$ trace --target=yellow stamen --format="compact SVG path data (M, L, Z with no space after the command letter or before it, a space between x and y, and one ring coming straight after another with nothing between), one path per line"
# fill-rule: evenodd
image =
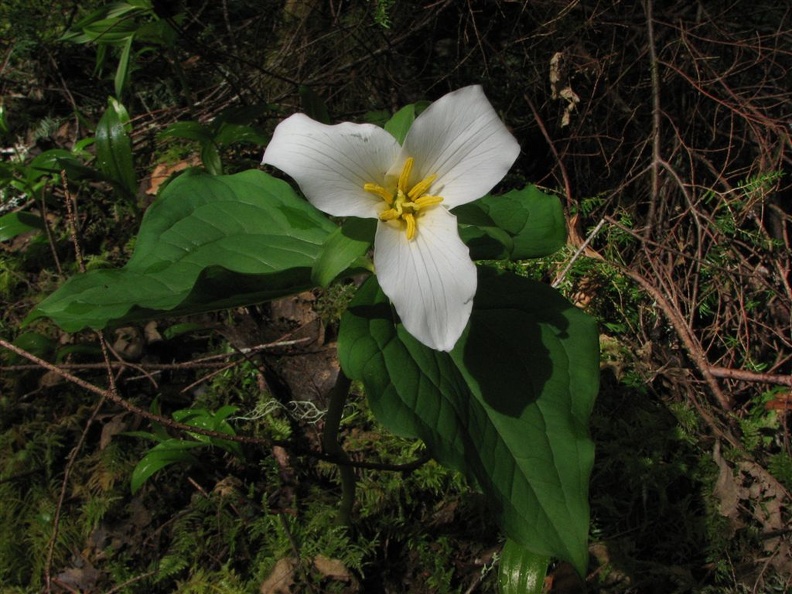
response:
M394 220L399 218L403 215L397 209L393 208L382 212L379 216L380 220L386 221L390 220Z
M401 173L398 182L398 189L402 192L406 194L408 193L408 185L414 162L414 158L408 157L405 162Z
M421 181L417 184L408 192L408 196L411 200L415 200L416 198L424 195L429 189L434 181L437 177L437 175L430 175Z
M384 187L380 185L372 183L365 183L364 186L364 190L368 192L373 193L379 196L385 200L390 206L393 202L393 194Z
M417 199L413 202L417 209L424 208L433 205L438 204L444 200L441 196L424 195Z
M403 218L406 224L406 233L408 240L412 240L414 238L416 231L416 224L415 215L410 213L404 213Z
M382 185L374 183L367 183L362 187L365 191L373 194L384 200L390 208L386 209L379 214L379 219L383 221L398 221L402 223L408 240L412 240L417 235L418 219L423 215L422 210L432 207L443 201L443 196L427 194L437 177L436 174L429 175L410 188L410 179L414 164L414 158L408 156L403 165L395 187L391 190Z

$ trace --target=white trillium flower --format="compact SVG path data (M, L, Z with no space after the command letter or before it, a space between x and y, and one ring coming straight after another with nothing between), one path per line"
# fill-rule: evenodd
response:
M303 114L292 115L277 126L262 161L281 169L296 181L309 202L329 215L378 219L374 245L374 266L381 288L393 304L406 330L423 344L437 350L451 351L468 323L477 286L477 274L468 249L459 236L456 219L448 210L484 196L503 178L519 155L519 144L503 124L479 86L469 86L450 93L433 103L414 121L401 147L392 135L376 125L347 123L330 126L315 121Z

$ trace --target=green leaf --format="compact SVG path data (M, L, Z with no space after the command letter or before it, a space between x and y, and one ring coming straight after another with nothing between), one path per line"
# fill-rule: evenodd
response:
M416 116L414 104L410 104L397 111L385 125L384 129L394 136L399 143L402 144L410 127L414 121Z
M28 321L44 316L51 318L66 331L73 332L86 327L103 328L112 322L146 320L157 317L181 315L257 303L312 288L311 271L326 238L336 227L318 211L296 194L288 184L256 169L229 176L212 176L195 171L180 175L163 190L160 197L146 212L132 257L124 268L117 270L97 270L71 278L57 291L41 303L29 316Z
M227 146L232 144L243 143L259 145L265 145L269 139L263 134L257 131L252 126L222 122L219 126L213 140L220 146Z
M515 260L548 256L564 246L566 239L566 228L562 205L556 196L546 194L532 184L522 189L511 191L499 196L488 195L474 202L452 209L460 224L460 235L470 249L472 259L506 259Z
M361 257L364 256L373 242L376 229L376 219L362 219L350 217L328 237L312 270L312 280L317 284L326 288L330 283L349 268L360 261Z
M133 198L137 191L137 187L133 162L131 139L126 129L126 122L121 117L127 113L121 106L111 98L108 107L97 125L96 134L97 167L105 174L117 182L119 186L129 199Z
M521 546L508 538L501 552L499 563L498 580L500 594L542 594L544 590L544 579L546 575L549 562L548 556L538 555Z
M185 322L172 325L168 327L162 332L162 336L167 340L170 340L179 336L193 332L207 330L205 325L192 322Z
M7 135L10 130L7 121L5 107L2 105L0 105L0 134Z
M411 126L415 119L430 103L425 101L421 101L414 104L407 105L396 112L384 125L384 129L394 136L399 143L402 144Z
M36 156L28 165L25 177L28 187L35 188L37 180L46 175L58 175L64 170L70 180L89 178L94 179L101 178L109 182L107 177L97 171L87 167L73 157L71 153L63 149L50 149ZM87 174L90 170L91 174Z
M202 143L200 153L202 162L207 172L213 175L222 175L222 164L217 146L212 140L208 142Z
M159 136L161 138L180 138L199 141L200 143L212 141L212 136L208 126L195 121L183 121L174 123L164 130Z
M134 38L134 35L130 35L124 43L114 79L114 88L116 96L121 98L129 80L129 75L131 56L131 51Z
M136 40L143 43L150 43L166 47L174 45L178 35L167 20L156 20L141 24L135 33Z
M0 241L6 241L26 232L36 230L44 230L44 222L39 216L23 212L5 214L0 219Z
M79 43L93 42L105 45L120 45L126 42L128 38L134 34L138 26L134 21L115 18L101 20L85 25L82 29L84 35L80 36L78 35L69 40Z
M236 435L233 427L225 420L239 409L237 407L226 405L214 412L203 409L185 409L173 412L173 417L176 421L190 425L198 428L220 432L231 436ZM195 440L202 443L219 447L241 458L243 455L240 444L232 441L228 441L198 433L189 433Z
M505 535L534 553L567 559L583 574L587 563L588 505L588 480L593 462L593 445L588 434L588 419L598 387L598 337L596 323L548 286L515 275L482 268L469 326L451 353L437 352L420 344L395 321L391 307L372 276L359 290L342 319L339 340L339 359L347 376L363 382L373 410L379 420L397 434L422 438L433 456L447 466L461 471L483 490Z
M56 341L42 334L34 332L25 332L16 337L13 343L16 346L40 358L51 361L58 345ZM7 355L10 359L14 363L22 358L16 353L9 351Z
M169 465L176 463L187 463L191 465L198 465L198 459L188 451L197 447L207 447L204 443L183 440L172 438L157 444L142 458L133 471L131 478L131 488L133 495L155 473Z

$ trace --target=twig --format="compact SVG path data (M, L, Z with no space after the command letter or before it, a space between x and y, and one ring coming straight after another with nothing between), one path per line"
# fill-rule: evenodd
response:
M716 399L724 410L729 411L733 409L733 401L721 389L710 370L710 366L705 355L690 331L685 321L679 313L659 290L640 274L624 266L615 263L611 263L636 282L655 300L674 328L685 349L707 384Z
M51 573L55 547L59 531L59 526L62 508L65 500L70 475L78 455L82 448L86 440L89 431L105 401L103 396L95 407L83 430L77 443L70 453L64 471L64 475L61 484L61 488L53 519L53 527L48 546L47 554L44 569L45 588L47 593L52 592L52 578Z
M573 255L572 257L565 267L556 277L551 286L557 288L570 269L579 257L593 240L599 232L606 221L606 219L602 218L586 239Z
M55 243L50 225L47 219L47 213L46 200L44 196L45 190L43 190L41 194L41 216L48 242L59 277L63 277L62 267L57 252L57 247Z
M566 168L544 123L538 111L528 95L524 94L525 100L533 113L534 119L537 124L555 159L562 177L567 206L572 206L573 202L571 184Z
M283 530L286 536L295 559L295 566L300 569L301 573L304 573L304 581L311 593L317 594L315 586L308 578L307 572L303 571L306 569L300 563L302 556L298 541L295 538L286 520L285 515L281 512L278 516Z
M314 339L310 337L300 339L277 341L237 349L233 352L217 354L177 363L140 363L133 366L128 362L120 360L108 364L114 369L133 367L137 369L154 371L161 370L210 369L219 367L224 368L228 365L227 359L237 356L301 345ZM67 363L55 365L59 370L79 370L102 369L106 368L107 363ZM18 364L12 365L0 366L0 370L17 371L34 369L41 366L37 364Z
M745 370L720 367L709 367L709 371L714 377L744 381L773 384L779 385L792 386L792 376L788 375L768 374Z
M248 444L269 446L274 445L290 445L286 442L241 436L234 436L223 433L189 425L177 422L162 416L157 415L128 402L116 392L101 388L82 379L0 338L0 346L34 362L41 367L53 372L68 381L103 398L110 400L130 412L175 430L195 433L229 441L237 441Z
M649 209L646 220L646 226L644 230L644 237L650 240L655 221L657 205L659 198L660 139L660 93L659 68L655 44L653 16L652 14L653 8L652 0L644 0L644 7L646 18L648 50L649 54L652 104L652 130L651 134L652 142L651 183L651 191Z
M0 346L9 350L35 363L40 367L55 373L64 379L84 389L113 402L129 412L177 431L203 435L227 441L239 442L244 444L268 447L279 445L285 448L289 448L299 455L304 455L341 465L366 469L406 472L412 471L426 463L430 456L424 455L412 462L397 465L368 462L360 462L342 458L329 453L318 452L299 447L297 444L282 440L265 439L247 436L231 435L185 424L153 413L129 403L116 392L101 388L82 379L0 338Z
M115 586L109 590L106 591L105 594L115 594L122 591L129 586L137 582L152 576L156 575L157 571L153 570L129 579L122 583Z
M63 185L69 230L75 251L75 258L78 264L80 272L85 273L85 266L80 245L77 236L76 205L76 201L68 188L68 180L65 170L61 170L61 177Z
M61 489L54 513L52 532L48 548L44 570L45 586L48 593L52 592L52 582L51 573L54 551L59 531L60 519L71 472L79 454L85 442L88 432L105 402L106 397L102 396L90 416L76 445L70 453L64 470L64 474L61 484ZM76 258L81 272L86 272L80 245L77 238L76 222L74 208L74 199L68 189L68 182L65 170L61 174L66 204L70 231L75 250ZM115 379L110 364L107 345L103 336L97 332L102 352L111 393L116 393Z

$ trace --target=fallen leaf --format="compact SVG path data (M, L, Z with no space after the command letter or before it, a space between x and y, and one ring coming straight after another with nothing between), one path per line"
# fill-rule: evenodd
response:
M739 504L740 500L743 495L743 488L739 485L735 479L733 471L722 456L720 442L716 441L713 453L713 459L719 470L719 474L713 489L713 495L719 502L719 511L721 515L730 519L733 530L743 525L738 516Z
M294 584L294 575L297 563L293 558L283 558L277 561L272 571L262 584L260 590L261 594L292 594L291 588Z
M79 567L68 568L57 575L54 581L59 585L81 592L92 592L101 574L93 566L93 565L84 559L80 558L76 561Z
M112 417L108 422L103 423L99 446L99 450L104 450L110 443L114 436L127 430L128 426L124 419L126 413L122 413Z
M196 154L183 161L180 161L174 164L168 163L161 163L156 166L147 180L144 180L145 193L151 195L156 195L161 185L172 175L187 168L196 166L200 164L200 159Z
M329 558L323 555L317 555L313 561L314 567L324 576L334 580L348 582L354 578L342 561Z

